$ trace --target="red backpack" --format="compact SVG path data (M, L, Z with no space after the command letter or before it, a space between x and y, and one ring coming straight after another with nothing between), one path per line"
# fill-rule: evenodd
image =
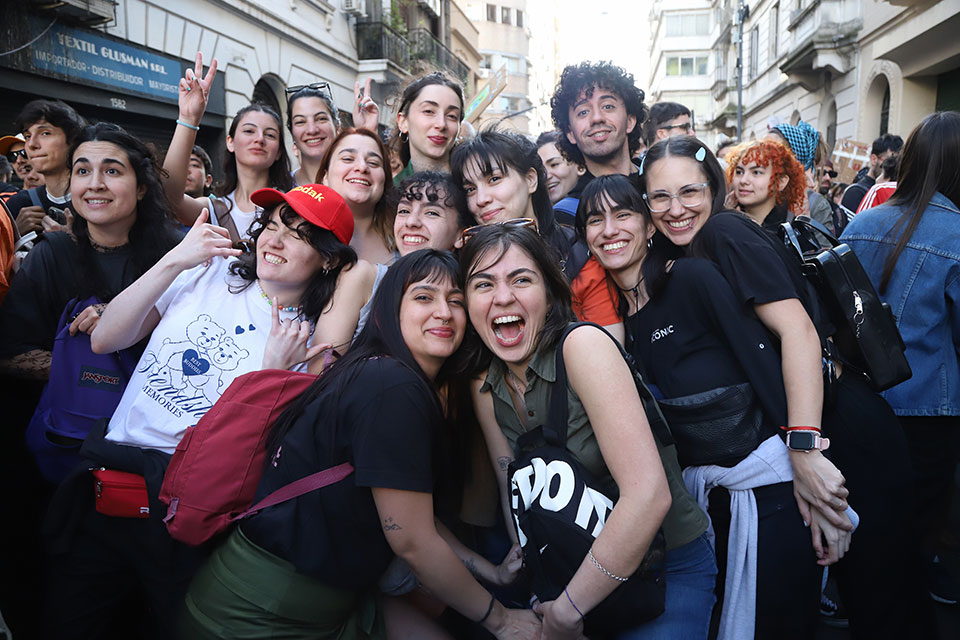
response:
M195 426L189 428L178 445L166 471L158 499L169 507L164 521L171 536L178 541L193 545L201 545L226 530L234 522L260 510L341 480L354 470L348 462L308 476L278 489L251 507L266 461L266 441L271 428L283 411L317 379L316 375L280 370L261 370L237 377L214 405Z

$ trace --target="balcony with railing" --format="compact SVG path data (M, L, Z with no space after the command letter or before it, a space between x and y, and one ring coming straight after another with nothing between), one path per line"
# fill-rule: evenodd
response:
M715 69L713 76L713 82L711 88L712 95L715 100L720 100L730 88L731 80L729 76L728 70L725 65L718 65Z
M469 75L469 66L438 40L427 29L416 29L408 31L405 35L382 22L357 22L357 38L358 56L360 60L387 60L408 73L414 72L419 63L426 62L434 67L446 70L463 82L467 82Z

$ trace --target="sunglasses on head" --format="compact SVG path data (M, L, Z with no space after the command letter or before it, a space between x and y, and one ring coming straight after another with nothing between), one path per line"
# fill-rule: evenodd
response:
M327 82L318 82L309 84L292 86L285 88L285 95L289 96L305 89L310 89L322 92L332 101L332 94L331 85Z
M17 158L23 157L26 160L27 156L25 148L15 151L11 151L6 154L8 161L12 163L16 162Z
M517 218L502 222L485 225L477 225L466 228L460 234L457 246L462 246L481 230L487 228L494 226L501 226L513 228L531 228L536 231L538 230L537 221L532 218Z

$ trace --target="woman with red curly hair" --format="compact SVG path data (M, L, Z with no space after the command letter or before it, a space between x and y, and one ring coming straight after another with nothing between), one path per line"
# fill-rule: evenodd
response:
M736 206L764 228L775 232L779 224L796 215L803 213L806 196L806 179L803 167L796 159L790 149L781 143L769 139L747 143L736 148L729 154L726 175L732 189L727 204Z

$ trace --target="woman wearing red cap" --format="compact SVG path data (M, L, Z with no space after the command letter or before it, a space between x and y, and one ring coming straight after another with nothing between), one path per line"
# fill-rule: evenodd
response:
M322 185L306 185L284 193L265 188L252 193L253 202L263 208L251 228L253 250L244 254L233 246L224 228L207 223L207 210L202 212L184 239L108 305L91 337L93 351L103 353L125 348L149 337L147 346L111 420L89 438L82 453L87 459L83 468L104 467L143 476L142 499L152 506L148 519L107 516L89 506L56 560L50 587L50 638L96 638L99 628L131 587L142 586L157 637L175 637L170 626L203 553L172 540L165 531L156 499L166 464L187 428L197 423L236 377L256 369L299 369L331 345L348 343L372 285L371 265L359 262L349 243L353 229L352 213L337 193ZM93 493L85 470L65 482L62 496L75 505Z

